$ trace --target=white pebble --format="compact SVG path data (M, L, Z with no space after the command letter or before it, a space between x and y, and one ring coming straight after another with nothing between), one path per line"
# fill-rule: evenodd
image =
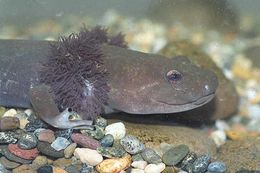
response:
M10 109L4 113L3 117L7 117L7 116L11 117L15 117L13 116L17 114L17 111L14 109Z
M31 109L27 109L23 112L26 114L28 115L26 116L31 116L33 114L33 110Z
M226 142L226 135L224 131L220 130L217 130L215 131L210 134L210 138L214 140L214 141L218 148L219 147L222 145Z
M139 160L141 161L136 161L132 162L131 166L135 168L144 170L148 163L145 161Z
M146 172L144 173L158 173L162 172L165 168L165 164L164 163L160 163L158 164L149 164L146 166L144 171Z
M227 121L220 120L216 120L215 125L218 130L227 131L225 130L230 130L230 126L225 122Z
M95 150L90 149L86 148L76 148L74 152L74 154L82 163L86 163L86 164L91 166L95 166L103 161L103 158L101 154L100 154Z
M51 147L53 148L57 151L63 150L63 149L67 148L67 147L70 143L66 138L62 137L58 137L52 142Z
M121 122L117 122L119 123L115 123L108 125L105 129L105 134L108 135L106 134L111 134L114 138L116 140L122 139L125 136L126 132L125 125Z
M137 169L133 168L132 170L131 168L131 173L145 173L145 171L141 169Z

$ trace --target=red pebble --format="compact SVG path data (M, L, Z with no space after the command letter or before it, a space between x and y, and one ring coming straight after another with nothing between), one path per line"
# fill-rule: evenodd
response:
M38 149L36 148L28 150L20 149L18 146L18 144L9 144L8 146L8 150L13 154L19 157L24 159L31 160L37 157L39 153Z
M53 131L49 129L47 129L40 131L40 132L38 137L39 141L44 141L45 142L52 143L55 139L55 135Z
M96 140L92 138L79 133L73 133L71 137L72 140L76 143L82 146L82 147L86 147L87 148L96 150L99 146L100 148L100 144L99 141Z

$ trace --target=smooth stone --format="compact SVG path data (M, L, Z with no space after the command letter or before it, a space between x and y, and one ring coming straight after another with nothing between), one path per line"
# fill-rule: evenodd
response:
M96 140L88 136L78 133L73 133L71 137L72 141L83 147L90 148L90 149L94 149L94 150L98 148L96 147L100 147L100 145L99 141Z
M133 155L132 156L132 160L135 161L143 161L143 159L140 153L137 154Z
M0 173L10 173L10 171L8 171L8 170L4 168L4 167L0 162Z
M28 133L24 135L19 139L18 144L19 148L24 149L31 149L36 147L37 145L38 140L36 136L35 135L31 133Z
M51 143L55 140L55 136L53 131L49 129L45 129L45 130L40 131L38 138L39 142L40 141Z
M65 150L63 149L67 148L67 146L71 143L65 138L61 137L57 137L53 143L52 142L51 147L55 149L56 151Z
M16 129L20 127L20 121L17 117L13 117L5 116L7 117L2 117L0 120L0 130L3 131L12 130Z
M14 117L17 113L18 112L14 109L10 109L6 111L2 117Z
M4 155L8 160L23 164L29 164L33 161L31 160L29 160L21 158L13 154L7 149L5 149L3 155L4 153Z
M139 139L146 144L145 145L145 146L150 148L157 149L163 141L166 143L176 146L182 144L184 144L188 146L190 150L195 152L199 155L207 153L214 157L216 155L216 151L217 151L216 145L213 140L209 138L207 132L200 130L199 130L192 128L177 126L162 125L154 124L140 124L136 123L124 122L125 126L126 124L127 133L137 137ZM109 122L119 121L117 120L111 120ZM142 121L143 117L138 120Z
M120 143L127 152L133 155L134 154L140 153L141 152L145 149L145 145L138 139L135 136L131 135L127 135L121 139L120 142Z
M69 173L67 171L59 167L54 167L53 169L53 173Z
M100 173L118 173L123 170L124 170L130 166L131 164L131 156L128 154L127 153L124 157L120 158L113 158L104 160L99 164L96 166L96 170Z
M224 163L222 162L215 161L217 162L213 162L208 165L207 171L211 173L225 173L226 171L226 167Z
M197 158L197 157L196 153L192 152L190 152L182 161L180 165L181 169L182 169L188 172L192 172L192 165L195 161Z
M51 145L47 142L43 142L39 141L37 147L38 150L43 154L47 156L55 158L59 158L64 157L64 150L57 151L51 147Z
M45 129L49 127L48 126L46 123L32 115L28 117L28 119L29 123L27 125L26 123L25 130L28 132L33 132L38 129L43 128Z
M60 158L54 161L53 162L53 166L62 168L63 169L72 164L72 160L70 159L62 158Z
M69 139L73 132L73 129L65 129L63 130L57 130L56 129L55 134L56 139L58 137L62 137L68 139Z
M97 151L105 157L110 158L117 157L121 157L126 154L126 152L123 147L119 144L116 143L112 146L114 147L99 147L98 146Z
M198 156L197 161L196 159L192 165L192 169L193 173L201 173L206 172L208 166L210 162L211 158L209 155L203 155L199 157Z
M9 132L0 132L0 144L5 144L16 143L18 140L17 135L13 132L7 131Z
M27 109L23 111L25 112L24 113L29 117L34 114L33 110L31 109Z
M38 156L33 160L32 165L32 167L36 170L40 167L44 166L48 164L48 160L46 156Z
M115 140L119 140L123 138L126 135L126 131L125 126L122 122L119 122L111 124L107 126L106 125L105 131L105 135L109 134L113 135L114 139Z
M64 151L64 154L65 158L70 158L73 154L77 146L77 144L75 143L70 144Z
M219 160L225 163L227 168L227 172L234 172L238 171L242 168L246 170L260 170L260 164L259 166L260 160L260 137L248 137L243 139L232 141L228 141L223 145L219 148L219 151L217 155L217 160Z
M156 164L161 163L162 161L161 157L152 149L150 148L145 148L147 149L143 149L145 150L141 152L141 155L143 159L149 163Z
M103 160L103 156L100 154L95 150L90 149L86 148L76 148L74 152L74 156L76 156L76 158L81 159L79 160L83 163L85 163L91 166L95 166L102 162Z
M145 173L144 170L140 169L131 169L131 172L129 173Z
M4 157L1 157L0 160L1 164L7 169L13 169L19 166L20 166L20 164L15 162L11 161Z
M66 168L65 170L69 173L79 173L80 171L80 170L77 166L73 165L71 165L67 167Z
M91 129L81 130L80 132L85 135L87 136L91 136L95 139L99 140L103 138L105 135L105 133L104 128L100 127L95 125L94 128L94 129L89 130Z
M13 173L36 173L35 169L34 171L33 169L30 165L26 164L25 164L23 165L22 165L14 169L13 168Z
M132 167L143 170L145 169L145 167L149 164L145 161L139 160L141 161L133 161L131 165Z
M32 149L28 150L25 150L18 147L18 144L9 144L8 147L9 152L23 159L30 160L34 159L38 156L39 152L37 148Z
M104 118L100 116L97 116L95 120L94 119L94 124L100 127L105 128L107 125L107 120Z
M162 157L163 163L164 163L169 166L173 166L178 164L189 152L189 150L188 146L184 145L179 145L177 146L172 148L164 153Z
M19 111L18 112L15 116L15 117L19 118L20 123L20 127L19 125L20 129L23 129L27 126L25 125L29 123L28 119L28 115L26 113Z
M177 170L175 169L175 167L166 167L163 171L162 173L177 173ZM178 173L184 173L184 172L181 171L178 171ZM185 173L186 173L186 172Z
M239 101L239 97L235 87L232 81L227 78L224 74L222 69L219 68L209 55L203 52L202 48L184 40L180 41L175 41L168 44L158 53L168 57L174 57L180 55L188 56L192 63L196 64L200 67L212 70L216 74L219 81L219 85L215 94L215 98L209 103L203 106L196 109L176 114L179 117L189 121L212 121L217 119L221 119L229 117L233 115L237 112Z
M165 168L166 167L164 163L161 163L157 164L149 164L145 167L144 171L146 172L144 173L161 173Z
M53 167L49 165L44 166L40 167L37 171L37 173L53 173Z
M109 134L108 134L104 136L105 137L100 140L100 145L103 147L111 147L113 145L114 139L113 135Z

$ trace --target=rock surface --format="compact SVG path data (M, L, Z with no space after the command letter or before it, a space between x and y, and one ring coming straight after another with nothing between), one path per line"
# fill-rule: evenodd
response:
M242 169L249 170L260 170L260 137L255 137L257 138L246 138L241 140L231 141L228 142L222 146L221 146L219 151L217 155L218 160L220 160L226 164L227 170L229 172L234 172L238 171Z

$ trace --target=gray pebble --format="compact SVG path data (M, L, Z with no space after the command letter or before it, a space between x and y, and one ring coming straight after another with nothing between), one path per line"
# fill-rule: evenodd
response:
M74 165L71 165L67 167L66 168L65 170L69 173L78 173L80 171L78 167Z
M182 169L188 172L192 172L192 165L197 158L197 157L196 153L192 152L190 152L182 161L180 166L181 168Z
M141 152L145 149L145 145L139 140L134 136L130 135L126 135L125 137L120 140L120 143L127 152L131 154L136 154Z
M10 131L6 132L0 132L0 144L5 144L16 143L18 140L16 134L13 132Z
M132 160L135 161L143 161L143 159L140 153L138 154L136 154L132 156Z
M150 148L146 148L141 154L142 158L149 163L156 164L157 164L162 162L161 158L154 150Z
M34 134L30 133L24 135L19 139L18 144L19 148L24 149L31 149L36 147L37 145L38 140L36 136Z
M100 143L102 147L111 147L113 145L114 139L113 135L109 134L108 134L104 136L105 137L101 139Z
M183 160L185 156L189 153L189 150L188 146L184 145L179 145L177 146L172 148L167 151L163 154L162 159L165 164L169 166L173 166L178 164L181 160Z
M107 125L107 120L106 119L99 116L94 120L94 124L98 126L103 128L104 129Z
M210 162L210 158L211 159L209 155L204 155L200 156L197 160L196 159L192 166L192 171L195 173L202 173L206 171L208 166Z
M122 147L118 146L114 146L112 147L98 147L97 150L101 155L106 157L108 158L121 157L126 154L126 152Z
M207 167L208 172L213 173L225 173L226 171L226 165L222 162L213 162L209 164L208 169Z
M37 147L38 150L43 154L47 156L55 158L59 158L64 157L64 150L57 151L53 148L50 146L52 145L47 142L43 142L39 141Z

